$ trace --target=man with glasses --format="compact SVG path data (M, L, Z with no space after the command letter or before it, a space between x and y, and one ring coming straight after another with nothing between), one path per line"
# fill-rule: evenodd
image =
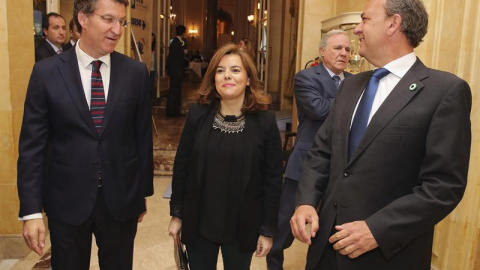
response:
M28 246L41 256L45 245L45 230L41 212L46 209L52 247L52 269L89 270L92 236L93 232L97 243L100 269L132 269L134 240L138 224L146 212L146 197L153 195L151 111L149 97L149 75L145 65L114 51L126 25L126 12L127 0L75 0L73 17L81 36L74 49L35 64L27 91L24 115L19 144L18 177L18 189L20 201L20 219L24 221L23 235Z

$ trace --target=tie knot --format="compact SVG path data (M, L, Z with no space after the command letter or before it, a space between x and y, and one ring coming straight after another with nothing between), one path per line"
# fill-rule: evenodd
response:
M100 69L100 67L102 63L102 61L98 60L94 60L96 61L92 61L92 67L93 71L99 71Z
M341 80L339 76L335 75L331 77L333 78L331 79L333 79L335 84L337 88L339 87L340 83Z
M384 68L379 68L375 70L374 71L372 76L374 76L380 80L384 77L390 73L390 71Z

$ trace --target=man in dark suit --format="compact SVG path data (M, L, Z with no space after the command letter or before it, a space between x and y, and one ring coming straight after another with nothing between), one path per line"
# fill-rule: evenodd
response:
M53 12L51 12L45 16L42 23L43 31L45 37L35 49L35 61L37 62L41 60L63 52L63 44L65 40L66 25L65 20L61 15Z
M183 38L186 30L185 26L181 25L177 25L176 30L176 37L170 40L170 44L169 53L167 57L166 65L166 69L168 74L170 78L170 88L168 96L166 111L166 116L173 117L179 116L183 116L181 109L181 89L182 79L184 72L185 67L184 64L184 58L186 47L185 42Z
M281 270L284 261L283 250L291 246L294 238L291 232L289 221L295 210L295 195L302 172L302 166L307 152L312 146L314 137L320 127L326 119L338 87L342 80L352 74L343 71L347 66L350 54L350 40L345 31L341 30L331 30L323 36L319 46L319 50L322 61L319 65L298 72L294 79L294 88L295 98L298 110L298 118L299 124L294 147L287 164L280 203L279 213L278 232L275 236L272 248L267 257L267 265L269 270Z
M98 255L101 269L132 269L134 239L138 223L146 212L146 197L153 194L153 181L151 113L149 95L149 76L145 65L113 51L127 25L126 12L127 0L76 0L74 6L74 18L82 37L73 49L35 64L27 91L24 115L19 144L18 177L18 189L20 201L20 219L24 220L23 235L29 247L41 256L43 252L45 231L41 213L45 208L48 218L52 251L52 269L84 270L89 269L90 251L93 232L99 249Z
M327 120L316 135L313 147L308 153L297 194L297 208L291 220L293 234L300 240L309 244L306 269L371 270L429 270L431 261L434 226L453 210L462 198L466 185L470 152L471 132L470 124L471 92L466 82L452 74L428 68L416 57L413 49L419 44L427 31L428 15L421 0L370 0L362 15L362 22L353 30L360 38L359 54L379 69L356 75L346 79L340 88ZM305 223L311 223L311 232L307 233Z
M75 46L76 43L80 37L80 33L77 28L75 22L73 18L72 18L69 23L69 30L70 40L63 46L64 50L67 50Z

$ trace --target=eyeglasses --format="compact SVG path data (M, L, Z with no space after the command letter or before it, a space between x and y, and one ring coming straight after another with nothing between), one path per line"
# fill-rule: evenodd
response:
M100 15L94 12L91 12L94 14L98 16L106 23L112 25L118 22L119 22L122 27L124 27L124 28L128 26L128 21L125 19L116 19L115 17L108 15Z

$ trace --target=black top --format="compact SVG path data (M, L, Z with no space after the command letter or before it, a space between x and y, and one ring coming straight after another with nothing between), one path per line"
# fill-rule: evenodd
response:
M243 158L244 132L234 133L226 133L222 132L218 129L212 129L210 133L206 147L206 158L205 175L202 192L202 196L199 219L199 234L208 239L219 244L223 244L231 242L238 241L238 228L240 212L241 184L241 174L243 166Z

